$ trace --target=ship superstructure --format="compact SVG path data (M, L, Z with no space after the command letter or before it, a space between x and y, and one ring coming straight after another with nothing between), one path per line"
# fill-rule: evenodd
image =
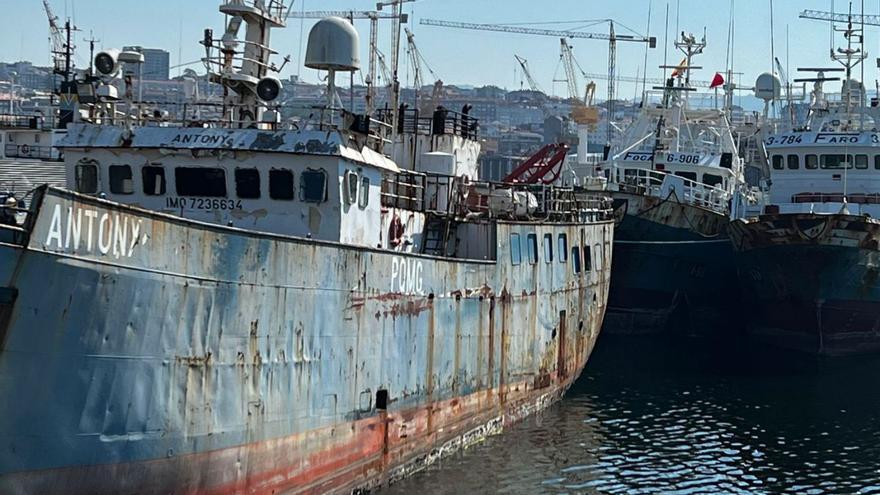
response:
M658 86L659 98L646 100L638 118L611 148L606 161L600 165L599 172L608 178L620 219L615 238L615 266L606 329L616 332L654 332L666 329L674 312L679 311L693 328L711 326L723 318L725 308L736 301L736 276L726 230L728 222L741 214L745 198L743 167L726 108L699 108L691 102L690 70L694 59L706 46L705 37L700 41L692 34L683 33L676 45L686 56L663 88Z
M765 143L769 159L771 185L760 216L732 222L731 232L741 279L751 308L752 329L755 334L776 344L820 354L842 354L877 351L880 347L878 324L880 312L880 287L877 282L877 260L880 241L880 183L876 175L880 167L880 139L876 123L880 115L875 107L867 107L865 87L852 77L855 70L868 56L858 44L863 37L861 30L851 22L842 31L848 43L833 54L843 67L827 69L806 69L817 74L809 80L813 85L807 119L792 128L765 136ZM841 80L835 73L844 75L839 99L827 94L824 87L828 82Z
M392 118L354 114L328 104L314 122L282 122L273 99L275 87L268 72L249 73L244 67L270 68L267 29L281 25L281 2L234 0L220 6L230 17L226 34L245 27L244 41L224 35L216 78L234 94L222 122L148 122L121 111L118 102L104 101L104 122L72 125L62 147L68 172L67 188L39 188L21 227L0 226L0 432L0 493L45 493L63 486L66 493L344 493L374 487L408 474L559 399L583 368L599 334L607 301L614 224L608 197L578 189L481 181L476 171L478 121L441 107L425 117L402 110ZM327 102L332 101L333 73L357 68L357 34L340 18L322 19L311 31L306 65L331 72ZM119 57L106 51L102 73L112 73ZM205 47L217 44L206 34Z

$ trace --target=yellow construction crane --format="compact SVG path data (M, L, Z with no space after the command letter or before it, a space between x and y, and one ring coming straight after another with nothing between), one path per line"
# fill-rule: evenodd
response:
M553 36L558 38L575 39L590 39L607 40L609 44L608 75L608 110L610 116L614 114L616 58L617 41L647 43L650 48L656 48L656 37L649 37L637 35L619 34L615 33L615 22L610 19L605 20L609 25L609 33L589 33L578 31L550 30L499 24L484 24L430 19L421 19L419 24L441 27L485 31L503 32L518 34L545 36ZM608 122L608 140L612 139L614 128L609 117Z

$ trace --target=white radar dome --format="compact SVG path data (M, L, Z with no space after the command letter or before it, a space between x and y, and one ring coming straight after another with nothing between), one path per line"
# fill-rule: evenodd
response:
M329 17L318 21L310 31L304 65L313 69L333 71L355 71L360 68L359 51L359 35L353 26L342 18L336 17Z
M757 79L755 85L755 95L756 97L765 101L778 100L781 94L782 84L780 78L774 74L768 73L762 73Z

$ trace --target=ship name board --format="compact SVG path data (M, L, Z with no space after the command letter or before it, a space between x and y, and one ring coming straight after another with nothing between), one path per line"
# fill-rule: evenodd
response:
M193 133L180 132L173 137L169 144L170 146L179 145L198 145L212 147L232 147L234 143L233 137L229 135L212 134L203 132Z
M696 165L702 162L703 157L699 154L681 153L662 153L657 156L657 162L669 164L689 164ZM650 162L654 161L654 153L648 152L627 152L624 156L623 161L638 162Z
M679 153L667 153L663 155L667 164L691 164L695 165L700 163L702 159L701 155L697 154Z
M857 145L861 144L866 145L875 145L880 144L880 135L874 133L870 134L846 133L796 133L768 137L765 141L765 146L785 146L808 145Z
M423 267L422 260L405 258L396 256L392 258L391 267L391 283L390 292L408 295L424 295L423 288Z
M98 254L112 256L116 258L129 258L133 255L135 247L146 242L147 237L143 230L143 220L129 215L76 207L62 208L61 204L55 204L44 246L48 248L68 252L78 252L82 254Z
M624 161L647 162L652 162L654 154L650 152L629 152L624 155Z

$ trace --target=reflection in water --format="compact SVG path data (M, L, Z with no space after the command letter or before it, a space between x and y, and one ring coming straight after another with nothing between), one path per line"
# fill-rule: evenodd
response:
M603 336L584 374L562 402L511 429L382 492L396 494L508 493L512 494L713 493L880 493L880 359L822 360L761 349L757 352L743 343L710 343L694 340L616 338Z

